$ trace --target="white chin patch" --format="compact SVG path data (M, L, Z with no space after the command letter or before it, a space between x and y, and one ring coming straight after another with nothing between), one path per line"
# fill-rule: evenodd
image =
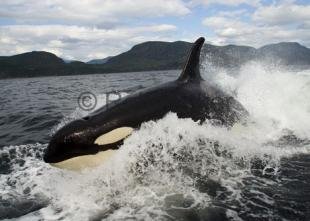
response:
M90 155L84 155L76 157L71 158L57 163L51 163L51 165L62 169L74 170L75 171L80 171L86 168L89 168L98 166L102 164L108 160L115 154L117 150L105 150L107 151L103 151L96 153L98 154Z
M98 145L102 145L111 144L119 141L124 139L132 133L133 129L134 128L128 127L120 127L102 135L97 138L94 143Z

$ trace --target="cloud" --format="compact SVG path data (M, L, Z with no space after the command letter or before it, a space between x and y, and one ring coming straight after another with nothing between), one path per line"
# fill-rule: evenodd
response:
M110 26L112 24L125 22L126 19L143 18L169 16L181 16L190 13L190 11L181 0L158 0L154 1L136 0L72 0L58 0L48 1L26 0L9 0L11 1L0 0L1 4L0 13L0 17L4 18L15 19L18 23L41 22L47 21L50 22L64 23L78 25L82 24L87 25L91 24L94 25Z
M233 6L237 6L243 4L254 6L257 6L259 4L259 0L192 0L190 3L190 5L195 5L202 4L208 6L214 4L222 5Z
M291 1L290 2L286 2L264 6L259 6L257 8L252 16L245 12L248 19L244 19L242 15L234 17L230 16L225 12L220 12L216 15L203 19L202 24L214 33L213 37L209 38L210 41L221 45L228 44L241 44L254 46L258 47L270 43L274 43L282 41L297 41L309 47L310 45L310 15L309 6L299 5ZM236 14L241 13L238 10Z
M35 50L42 50L49 51L63 57L71 59L86 60L114 55L127 50L135 44L150 40L172 40L171 36L176 32L177 28L175 25L167 24L164 22L157 23L155 19L170 16L183 16L189 14L190 10L182 0L158 0L154 1L136 0L65 0L40 1L34 0L9 0L11 1L0 0L0 19L4 20L0 24L0 55L10 55Z
M226 18L228 17L217 16L213 16L211 17L205 18L202 23L206 26L216 29L236 28L244 26L244 23L243 23L236 19Z
M282 4L273 4L269 6L262 6L258 8L255 12L253 16L254 20L260 22L264 24L275 25L283 25L298 24L309 23L310 21L310 5L298 5L295 3L291 1L287 2L283 2Z
M0 0L0 55L10 55L35 50L46 50L68 59L89 60L95 58L101 58L123 52L138 43L151 40L173 41L178 40L192 40L199 35L207 34L207 40L215 44L239 44L250 45L258 47L268 43L283 41L297 41L309 47L310 43L310 4L299 4L292 0L272 1L276 3L268 3L258 0L132 0L65 0L40 1L34 0ZM212 16L204 18L201 26L196 26L197 22L203 12ZM194 24L187 30L187 25Z
M208 27L209 27L214 31L215 35L214 37L209 39L212 43L216 43L221 45L230 44L241 44L254 46L258 47L270 43L274 43L284 41L295 41L299 42L308 46L310 45L310 33L309 28L288 29L278 26L261 26L251 23L240 21L239 19L235 19L222 17L211 17L204 19L203 24Z
M223 17L238 17L246 15L247 15L248 17L249 13L246 9L238 9L240 10L236 10L230 11L232 10L226 11L221 11L216 15Z
M88 27L61 25L20 25L0 26L0 50L2 54L9 55L36 50L42 50L51 52L68 59L88 60L96 58L102 58L108 56L117 54L127 50L133 45L148 40L171 40L171 36L177 29L175 26L167 24L162 24L158 25L143 26L131 27L123 27L111 29L103 29Z

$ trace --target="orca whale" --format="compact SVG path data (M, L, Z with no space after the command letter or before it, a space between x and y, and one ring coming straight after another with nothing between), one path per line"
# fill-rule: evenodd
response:
M248 113L239 102L201 78L199 65L200 53L205 38L201 37L194 43L188 56L187 61L178 79L158 86L142 90L113 102L97 110L84 118L76 120L68 124L57 131L51 139L44 155L44 161L60 168L78 169L99 164L111 155L122 143L125 138L131 134L134 129L139 127L143 122L162 118L169 112L176 113L179 118L191 118L195 121L203 122L207 119L212 119L218 123L229 127L243 118Z

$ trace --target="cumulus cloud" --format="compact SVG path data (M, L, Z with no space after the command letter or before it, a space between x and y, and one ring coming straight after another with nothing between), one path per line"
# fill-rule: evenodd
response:
M136 0L77 0L58 0L48 1L26 0L0 0L1 5L0 12L0 17L5 18L12 18L19 22L38 22L43 21L76 24L81 24L108 25L115 23L124 22L125 19L151 17L174 16L187 15L190 11L181 0L158 0L154 1Z
M254 0L141 0L51 0L46 1L28 0L0 0L0 55L10 55L35 50L46 50L68 59L88 60L96 58L102 58L124 52L134 45L145 41L154 40L172 41L177 40L192 40L206 31L208 41L215 44L242 44L256 46L282 41L297 41L310 47L310 4L299 4L292 0L276 1L267 4L266 1ZM196 27L196 20L200 18L202 11L212 15L203 19L201 27ZM184 26L188 24L194 24L188 32ZM183 30L179 30L177 24L182 23ZM193 19L183 23L187 19ZM194 15L198 11L198 16Z
M291 1L289 2L285 2L264 6L262 5L258 6L254 13L250 15L248 19L242 19L242 16L233 17L221 12L214 16L208 17L203 20L202 24L214 32L214 37L208 39L212 42L215 42L222 45L227 44L241 44L250 45L258 47L270 43L274 43L282 41L297 41L309 47L310 45L310 20L310 6L303 5L299 5L296 3ZM235 14L239 14L238 10Z
M255 12L253 16L254 20L263 23L263 24L278 25L301 24L310 22L310 5L299 5L291 1L287 1L289 2L284 2L281 4L273 4L269 6L262 6L258 8Z
M175 25L161 24L159 25L142 26L132 27L123 27L111 29L103 29L88 27L60 25L22 25L0 26L0 51L4 54L8 55L26 52L28 51L39 50L49 51L67 59L80 59L85 61L96 58L102 58L107 56L114 55L127 50L133 45L141 42L145 40L171 40L171 35L176 29Z
M10 55L35 50L42 50L49 51L65 58L71 59L86 60L114 55L127 50L135 44L150 40L171 40L172 34L176 32L177 27L173 25L160 22L152 21L152 19L175 16L184 16L190 13L190 10L182 0L158 0L154 1L136 0L65 0L40 1L34 0L0 0L0 19L4 19L4 22L0 23L0 55Z

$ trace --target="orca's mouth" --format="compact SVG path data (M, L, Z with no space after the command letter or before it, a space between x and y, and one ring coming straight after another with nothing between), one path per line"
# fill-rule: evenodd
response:
M134 128L128 127L120 127L106 133L97 136L97 138L89 144L84 144L78 143L80 144L73 143L67 144L63 142L60 143L52 140L46 150L43 158L45 162L54 165L58 164L63 165L61 164L66 164L66 168L71 161L76 164L77 159L83 159L82 161L88 160L89 162L93 156L99 155L102 157L103 153L118 149L122 145L124 141L132 132Z
M56 163L72 158L85 155L90 155L98 153L102 147L98 145L95 144L90 146L86 144L83 148L77 148L73 146L60 145L54 146L54 144L50 144L47 148L44 154L43 159L46 163Z
M44 161L55 167L63 169L74 170L78 171L87 168L95 167L103 163L123 144L124 139L121 140L111 144L103 145L99 145L95 144L91 147L88 146L84 148L83 147L84 151L73 152L66 153L62 152L60 153L56 153L50 152L48 148L44 155Z

